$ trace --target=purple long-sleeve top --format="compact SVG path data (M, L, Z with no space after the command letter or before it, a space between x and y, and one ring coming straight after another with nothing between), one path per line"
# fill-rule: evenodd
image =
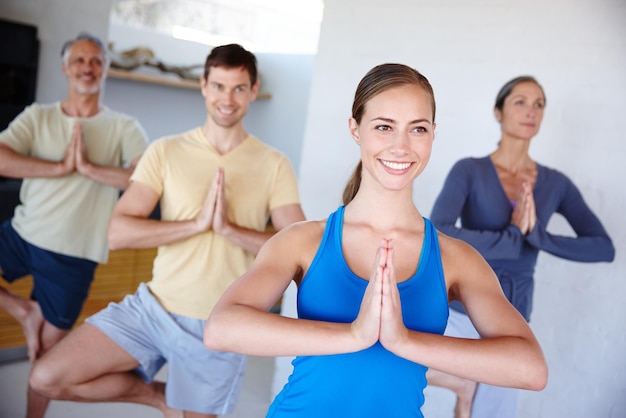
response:
M510 223L513 206L505 193L492 160L488 157L462 159L453 166L434 205L430 219L441 232L467 242L479 251L496 273L506 296L528 322L531 313L534 284L533 276L538 254L540 250L565 259L582 262L613 261L615 250L611 240L598 218L587 205L578 189L565 175L553 169L537 164L538 173L533 192L536 207L537 223L531 232L524 236L517 226ZM554 235L545 230L549 220L554 213L562 214L577 236ZM459 302L453 302L450 307L463 313L463 308ZM460 227L456 222L460 218Z

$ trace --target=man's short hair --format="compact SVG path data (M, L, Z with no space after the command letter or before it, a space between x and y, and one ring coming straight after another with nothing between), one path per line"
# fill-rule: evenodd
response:
M215 67L238 68L242 67L246 69L250 77L251 85L254 85L257 81L257 61L255 55L238 44L230 44L214 47L206 59L204 73L204 79L207 80L211 67Z
M105 45L100 38L87 32L83 31L84 32L80 32L76 38L68 40L63 44L61 51L61 56L64 63L67 63L67 56L69 52L70 47L76 42L82 40L87 40L97 45L103 54L107 65L109 61L108 50Z

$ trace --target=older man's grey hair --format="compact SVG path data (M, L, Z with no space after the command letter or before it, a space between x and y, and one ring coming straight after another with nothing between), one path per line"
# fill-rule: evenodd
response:
M61 56L64 64L68 65L69 48L76 42L82 40L87 40L97 45L103 54L105 59L105 67L109 67L110 61L107 48L100 38L87 32L80 32L76 38L66 41L63 46L61 50Z

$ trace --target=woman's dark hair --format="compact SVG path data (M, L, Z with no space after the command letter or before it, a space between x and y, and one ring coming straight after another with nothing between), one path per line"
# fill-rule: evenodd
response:
M545 93L542 86L539 83L534 77L527 75L523 75L515 78L507 82L500 90L497 95L494 107L502 112L505 99L510 95L512 91L518 84L526 82L531 82L539 87L544 97L544 104L546 100L545 97Z
M207 80L211 67L216 67L237 68L242 67L246 69L250 77L251 85L254 85L257 81L257 61L255 55L245 49L241 45L235 44L229 44L227 45L219 46L212 49L205 62L204 79Z
M432 107L433 123L435 119L436 106L433 89L428 79L416 70L408 66L401 64L388 63L379 65L371 69L362 79L358 85L356 90L352 108L352 117L360 124L366 105L372 98L385 91L399 86L410 85L415 85L419 86L427 93L431 100ZM344 205L348 204L354 197L358 191L361 183L362 162L360 160L344 189L342 200Z

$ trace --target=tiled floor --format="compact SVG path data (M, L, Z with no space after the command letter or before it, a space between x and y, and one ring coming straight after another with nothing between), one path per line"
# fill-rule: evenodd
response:
M267 357L249 357L241 395L235 411L224 417L233 418L251 418L264 417L270 402L271 386L274 367L274 359ZM45 418L103 418L107 417L124 418L162 418L158 410L144 406L125 403L80 403L60 401L52 401ZM0 363L0 418L24 418L25 414L27 377L30 369L30 363L26 360L6 363ZM164 370L156 377L162 377Z

